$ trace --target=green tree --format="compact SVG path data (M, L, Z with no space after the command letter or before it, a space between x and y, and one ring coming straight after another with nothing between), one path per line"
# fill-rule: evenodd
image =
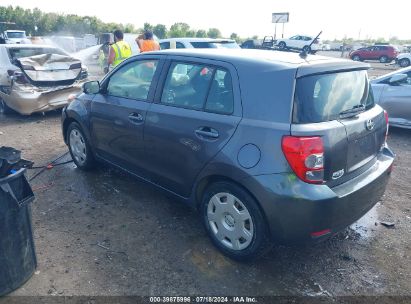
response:
M169 30L168 36L174 38L182 37L186 37L187 36L187 32L190 30L190 26L188 24L184 23L174 23L170 28L170 32Z
M186 37L195 37L196 35L196 30L191 29L186 32Z
M207 36L210 38L218 38L222 36L220 30L216 28L210 28L207 33Z
M146 22L145 24L144 22L144 27L143 25L144 30L148 30L153 31L153 25L151 25L151 24Z
M195 37L200 38L206 38L207 36L207 32L204 30L200 30L202 29L198 30L197 31Z
M163 39L167 37L167 27L165 25L161 24L157 24L153 29L153 33L160 39Z
M135 33L135 28L133 24L127 23L129 24L125 24L124 28L124 32L127 33Z
M230 36L230 38L238 42L240 39L237 33L232 33Z

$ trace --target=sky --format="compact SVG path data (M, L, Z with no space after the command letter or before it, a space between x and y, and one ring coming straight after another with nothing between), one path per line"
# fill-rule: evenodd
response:
M357 39L378 38L382 37L386 39L393 36L403 39L411 39L411 32L408 25L410 19L409 10L409 0L398 0L392 3L392 7L387 3L381 6L382 2L369 0L346 0L342 1L324 0L257 0L253 1L209 0L205 1L187 0L171 0L125 1L103 1L99 3L95 0L72 0L68 1L54 0L0 0L0 6L9 5L32 9L36 7L46 12L95 16L106 22L131 23L138 28L143 26L144 22L152 24L164 24L169 28L174 22L184 22L196 29L206 29L213 27L219 28L224 37L229 37L233 32L244 38L256 35L262 38L267 35L274 35L275 27L272 21L272 13L289 12L290 18L289 23L284 24L284 37L289 37L296 34L315 35L322 31L321 39L340 39L346 37L351 37ZM282 37L282 24L277 24L277 38Z

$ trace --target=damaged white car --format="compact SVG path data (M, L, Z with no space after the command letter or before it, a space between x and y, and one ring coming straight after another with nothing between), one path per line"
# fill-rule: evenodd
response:
M69 102L68 97L72 94L77 94L81 92L83 83L87 81L88 75L87 67L82 66L81 61L72 57L61 49L52 46L40 45L26 45L16 44L14 45L0 45L0 113L17 112L23 115L29 115L36 112L44 112L64 107Z

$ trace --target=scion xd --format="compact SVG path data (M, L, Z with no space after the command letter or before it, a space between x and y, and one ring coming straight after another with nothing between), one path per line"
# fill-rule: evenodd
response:
M170 50L137 55L125 61L99 82L89 82L84 85L84 93L80 95L62 112L63 135L76 165L81 169L91 169L98 159L120 168L178 197L198 210L212 242L226 255L236 260L248 260L263 254L271 244L325 239L354 222L374 206L384 192L392 167L394 156L387 145L388 117L381 107L375 104L367 75L368 65L352 61L291 53L255 50Z

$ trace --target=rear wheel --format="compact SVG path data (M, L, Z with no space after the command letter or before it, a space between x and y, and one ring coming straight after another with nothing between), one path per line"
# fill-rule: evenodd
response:
M69 126L67 132L67 138L69 149L69 151L74 162L79 169L85 170L89 170L93 168L95 164L95 160L90 147L79 124L73 121Z
M279 49L281 50L285 50L286 48L286 43L282 41L278 44Z
M243 261L250 260L258 257L265 253L270 247L268 227L261 211L257 203L253 197L242 188L230 182L217 182L208 187L203 196L201 208L203 221L207 231L214 245L227 256L233 259Z
M387 56L381 56L379 60L381 64L382 63L387 63L389 59L388 58Z
M307 45L305 46L304 46L302 50L306 53L308 54L311 53L311 47Z
M411 63L409 59L407 58L402 58L404 59L400 59L398 63L400 66L401 67L406 67L410 66Z

